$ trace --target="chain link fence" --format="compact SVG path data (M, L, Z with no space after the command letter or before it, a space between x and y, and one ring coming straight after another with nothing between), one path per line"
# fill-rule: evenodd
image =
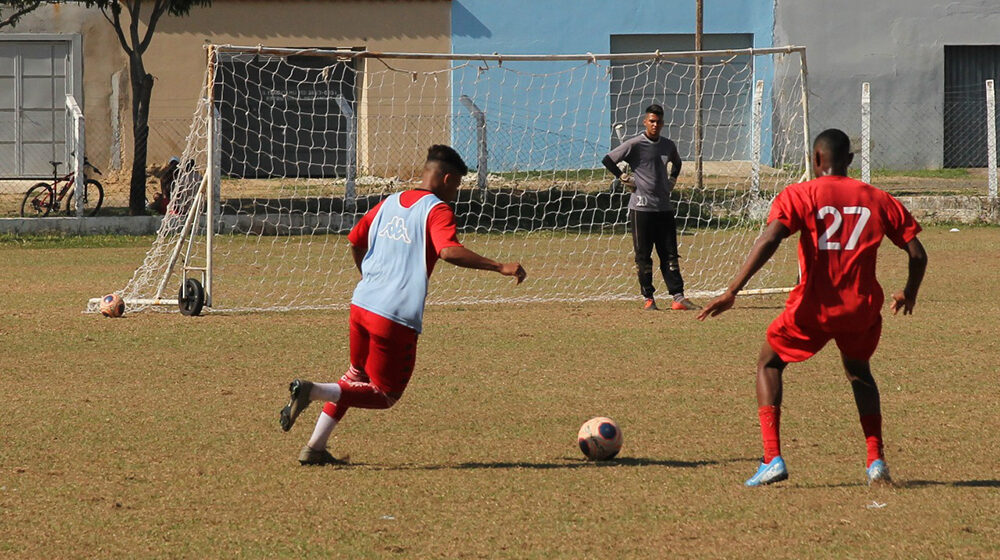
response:
M868 148L869 180L874 185L898 195L939 195L996 196L989 188L987 106L987 86L949 88L940 99L901 99L897 92L882 90L876 85L870 88L868 111ZM132 154L131 131L111 131L105 127L91 127L85 132L89 161L102 171L102 175L90 177L100 181L105 189L101 215L127 215ZM811 107L810 124L813 135L826 128L842 128L850 137L857 153L850 174L862 179L863 147L863 82L857 82L855 91L844 90L832 98L812 92L815 100ZM186 117L154 118L149 121L146 198L150 201L159 189L159 173L171 157L180 155L186 143L191 121ZM18 217L27 190L38 182L51 182L51 178L34 177L29 179L0 179L0 217ZM507 153L502 150L494 150L491 163L500 164ZM69 171L65 161L59 170L60 177Z
M102 173L88 172L88 178L99 181L103 187L104 198L99 215L128 215L128 210L132 155L131 130L112 132L106 127L93 126L85 129L88 161ZM154 194L159 191L159 174L172 156L178 156L182 153L191 124L190 117L174 118L150 118L149 123L149 135L146 173L146 200L152 200ZM0 217L18 217L27 192L33 185L42 182L51 184L53 180L50 167L47 174L37 174L27 178L0 178ZM70 172L70 158L55 156L56 160L62 160L56 172L60 178ZM67 216L65 204L61 200L58 212L54 209L50 212L51 216Z
M867 135L870 183L898 195L950 195L989 196L988 168L986 83L979 86L946 90L940 99L901 99L897 92L882 90L875 83L870 88ZM810 123L813 136L826 128L841 128L850 136L856 156L850 170L852 176L863 179L864 145L864 125L863 82L858 82L853 95L841 95L834 99L822 99L810 107Z

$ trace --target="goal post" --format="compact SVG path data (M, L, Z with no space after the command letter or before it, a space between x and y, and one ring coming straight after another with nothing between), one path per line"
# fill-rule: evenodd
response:
M437 267L428 303L568 301L613 300L638 297L632 241L628 228L628 197L600 162L622 139L642 133L643 108L655 102L665 108L663 135L675 141L685 163L673 194L682 271L689 296L702 297L721 292L763 227L769 201L786 185L809 176L805 47L617 54L527 55L374 52L342 49L294 49L210 45L205 84L194 116L168 208L153 244L121 293L130 311L184 306L194 296L214 310L276 310L347 307L358 276L345 236L362 215L390 193L417 186L428 146L439 143L453 145L470 166L454 205L461 241L495 260L520 260L530 272L530 282L516 288L494 275ZM794 250L782 249L748 288L761 294L795 284ZM700 60L703 185L698 188L693 176L696 60Z

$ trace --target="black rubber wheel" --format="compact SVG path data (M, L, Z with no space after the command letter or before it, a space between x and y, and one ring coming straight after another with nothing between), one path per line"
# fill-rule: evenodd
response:
M202 311L205 301L205 292L201 283L197 279L189 278L179 292L178 297L178 304L181 313L186 316L198 316ZM184 295L186 291L186 298Z
M30 188L27 192L22 203L20 213L22 217L43 217L48 215L52 207L54 199L54 193L51 187L46 183L37 183Z
M87 198L84 202L84 215L89 217L96 216L102 205L104 196L104 192L101 183L92 179L85 180ZM69 191L66 198L67 202L66 209L66 214L72 216L76 214L76 208L73 200L75 192L75 188Z

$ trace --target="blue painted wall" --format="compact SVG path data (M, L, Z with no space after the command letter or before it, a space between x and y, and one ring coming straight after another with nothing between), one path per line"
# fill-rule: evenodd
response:
M464 94L475 100L487 114L491 171L600 167L599 161L590 162L596 153L602 156L611 148L612 127L609 96L605 88L602 98L600 80L607 80L607 61L598 66L575 63L550 62L526 64L504 63L501 69L494 63L475 62L453 73L454 114L453 143L473 166L476 159L474 121L458 99ZM545 0L452 0L452 53L554 54L609 53L612 35L633 34L693 34L695 26L695 0ZM708 0L705 4L705 34L751 33L754 48L772 47L774 17L772 0ZM562 144L559 150L552 150L552 144Z

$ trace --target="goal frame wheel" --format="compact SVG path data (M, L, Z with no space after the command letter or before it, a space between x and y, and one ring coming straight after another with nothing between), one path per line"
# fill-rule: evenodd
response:
M182 315L189 316L199 316L205 304L205 291L200 281L193 278L189 278L184 281L178 294L178 306Z

